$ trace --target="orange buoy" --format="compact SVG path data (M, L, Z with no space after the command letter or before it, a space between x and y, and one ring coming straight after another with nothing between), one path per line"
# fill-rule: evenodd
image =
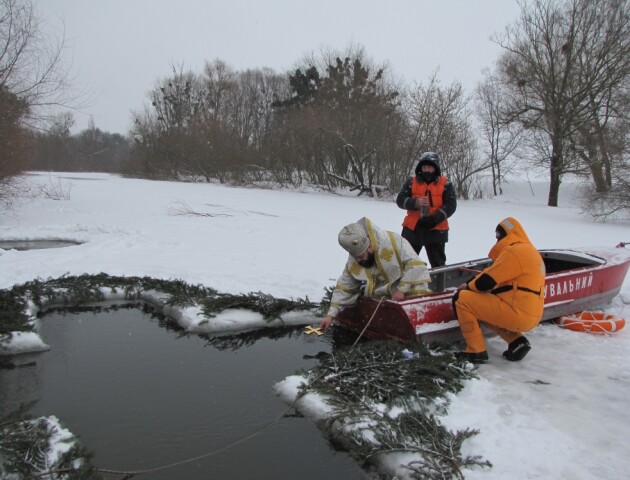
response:
M613 333L622 329L625 325L625 320L615 315L602 312L596 312L584 311L578 313L562 316L555 321L559 326L574 331L592 333Z

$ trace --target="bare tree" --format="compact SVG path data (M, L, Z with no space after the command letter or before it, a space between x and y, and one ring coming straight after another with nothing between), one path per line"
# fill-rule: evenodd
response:
M272 69L251 69L244 71L235 71L219 60L206 64L204 80L208 93L209 119L215 126L214 131L219 135L211 135L213 139L212 143L225 152L221 166L222 170L228 172L232 181L245 183L266 178L269 171L274 170L263 154L273 118L273 101L280 96L286 95L288 88L286 76L277 75Z
M196 130L204 123L206 93L204 86L196 74L190 71L184 71L183 66L176 67L172 66L172 75L158 83L156 87L150 94L151 104L155 113L155 126L157 130L152 138L158 143L161 150L159 156L156 160L156 168L169 178L177 179L192 174L201 154L199 147L201 139Z
M496 42L505 49L499 61L499 75L511 94L507 97L510 102L508 109L512 117L532 133L541 132L547 137L550 153L543 161L548 166L550 182L548 206L557 206L559 190L563 175L580 169L580 156L576 154L575 146L588 130L595 132L593 111L599 119L610 93L621 87L630 66L630 45L628 4L627 0L604 0L597 2L586 0L535 0L521 3L521 15L518 21L507 29L505 34L496 37Z
M594 188L589 188L584 191L582 202L584 210L596 217L605 218L612 216L619 216L630 211L630 115L612 117L606 126L599 134L605 136L601 141L605 146L600 148L597 140L601 136L596 136L588 151L577 153L594 159L601 158L605 155L607 160L590 167L599 170L604 163L604 171L594 178L605 176L604 181L610 188L597 188L597 181ZM626 113L630 108L630 90L626 88L620 99L620 104L625 106ZM611 162L609 169L605 167L607 161ZM593 165L589 160L586 164Z
M224 62L217 59L206 64L202 75L183 70L183 66L172 68L172 75L158 82L149 95L152 107L147 107L143 113L134 113L132 161L135 170L140 174L160 178L210 181L214 179L238 183L251 182L269 167L264 163L264 149L273 114L271 105L278 94L286 92L286 80L269 69L236 71Z
M406 111L410 124L410 135L408 143L407 162L407 170L412 171L415 166L415 157L419 151L440 151L440 146L444 143L443 139L445 135L444 129L448 122L446 118L455 107L455 103L462 93L461 88L456 85L446 89L441 86L437 76L437 72L434 72L426 84L417 84L407 97Z
M516 122L507 122L504 113L504 100L507 93L502 87L500 83L490 72L486 71L484 81L477 88L475 92L475 113L479 123L484 143L482 148L486 157L483 164L488 165L491 172L493 195L502 194L502 184L504 176L508 173L510 157L519 146L521 142L521 135L522 127Z
M16 178L21 172L26 161L26 146L28 139L27 133L21 125L21 119L27 114L28 104L10 92L5 87L0 87L0 206L7 206L11 204L14 198L20 191L20 184Z
M479 165L476 150L476 143L472 130L472 113L469 107L469 99L465 96L461 83L455 82L447 87L442 87L435 72L426 84L418 84L408 96L406 111L409 123L406 147L406 171L413 171L418 153L424 151L433 151L438 152L442 161L442 170L453 183L458 194L465 199L476 195L471 188L475 175L490 165Z
M328 188L335 188L341 185L355 187L360 193L366 192L372 196L391 180L392 174L403 153L404 117L399 108L399 93L396 83L391 77L386 64L378 65L368 58L363 47L350 46L344 52L326 51L317 56L308 57L289 77L290 95L275 103L277 110L275 123L289 148L283 152L283 163L300 178Z
M592 180L596 192L603 193L607 192L613 187L613 177L615 164L623 165L619 161L628 134L630 125L629 91L630 81L630 6L627 2L605 1L590 5L586 8L587 22L594 38L590 38L580 59L582 76L586 79L585 86L586 91L584 120L579 126L576 133L570 138L571 148L580 162L580 166Z
M65 46L64 39L56 38L44 30L43 25L34 8L31 0L0 0L0 87L16 96L30 106L22 121L34 121L46 116L45 107L56 106L65 106L69 105L68 89L70 85L70 71L63 61Z
M0 0L0 203L8 204L19 189L13 188L16 184L15 176L22 172L25 167L28 134L25 129L44 116L44 107L61 104L65 98L68 76L61 59L63 51L63 41L58 41L45 33L30 0Z

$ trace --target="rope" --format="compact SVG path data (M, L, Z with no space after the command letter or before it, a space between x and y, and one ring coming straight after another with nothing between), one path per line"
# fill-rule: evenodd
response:
M354 348L370 324L378 310L385 297L381 297L372 315L360 334L355 341L352 346L352 348Z
M221 448L195 457L175 462L165 465L148 469L140 470L129 470L131 471L108 469L96 468L97 472L121 475L125 475L122 480L126 480L138 475L155 472L200 460L225 451L258 436L268 430L288 414L288 412L294 408L296 403L307 393L306 389L299 393L286 410L276 417L268 424L259 430L251 434ZM38 474L34 478L49 476L56 473L76 472L72 467L66 469L52 470ZM311 383L315 382L324 376L323 372L315 378Z
M97 468L97 472L121 475L125 475L124 480L131 478L134 476L148 473L152 473L203 459L225 451L249 440L265 432L286 416L289 411L293 409L295 405L302 395L298 395L285 411L274 419L260 430L238 440L219 449L198 456L157 467L141 470L129 470L131 471L108 469L103 469ZM358 342L371 323L383 301L386 297L381 297L371 317L351 347L355 347ZM50 471L44 473L38 476L46 476L55 473Z
M120 475L126 475L125 479L130 478L136 475L155 472L200 460L209 457L227 450L247 441L263 433L272 427L284 417L285 417L290 410L293 409L296 403L302 396L298 395L285 411L279 415L261 429L234 442L218 449L195 457L175 462L165 465L143 470L136 470L128 471L108 469L95 469L98 471L104 473L108 473Z

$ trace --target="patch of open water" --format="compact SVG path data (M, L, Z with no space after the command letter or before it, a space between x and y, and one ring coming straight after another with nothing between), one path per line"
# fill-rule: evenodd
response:
M0 240L0 249L9 250L13 249L20 251L38 249L59 248L79 245L82 243L69 240Z
M35 364L10 370L0 370L0 415L12 410L22 402L37 401L30 413L35 416L54 415L94 453L92 461L97 468L121 470L144 470L170 464L216 451L213 456L137 477L154 479L259 478L298 478L302 480L328 478L362 479L371 477L345 453L337 451L310 420L296 416L282 418L269 430L229 449L225 447L261 430L287 409L287 405L276 396L272 389L273 384L303 368L312 368L317 360L307 357L329 351L335 346L329 336L304 335L302 328L275 329L266 336L256 333L222 337L206 337L184 334L164 319L139 308L116 308L47 313L41 320L40 334L51 347L51 351L14 357L22 364Z

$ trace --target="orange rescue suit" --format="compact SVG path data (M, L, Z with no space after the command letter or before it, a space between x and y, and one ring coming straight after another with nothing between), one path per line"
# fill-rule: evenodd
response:
M530 241L521 225L516 219L510 217L503 220L500 224L506 232L506 236L499 240L490 251L489 256L493 263L469 282L467 288L460 291L454 304L462 333L466 341L468 352L482 352L486 350L483 334L479 325L480 320L509 343L518 338L521 334L534 328L541 320L544 304L545 266L541 255ZM487 286L490 281L491 290L479 289L477 282L483 277L481 283Z
M430 215L441 209L443 205L443 196L445 185L448 179L444 176L440 176L437 182L432 182L428 184L424 182L418 182L416 177L412 177L411 190L413 199L428 196L430 201L428 214ZM407 210L407 214L402 225L412 230L414 230L418 221L421 216L421 210ZM449 230L448 221L445 214L445 219L434 227L433 230Z

